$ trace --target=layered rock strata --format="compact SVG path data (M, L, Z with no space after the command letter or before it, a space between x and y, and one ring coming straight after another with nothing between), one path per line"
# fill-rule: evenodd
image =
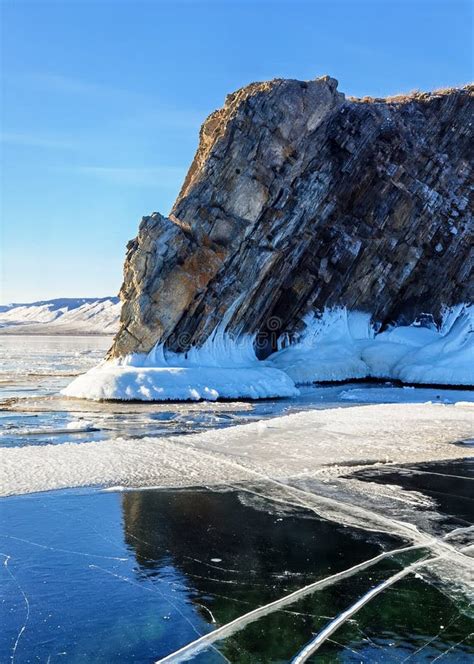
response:
M310 81L281 80L252 84L228 96L223 108L211 114L202 126L198 150L169 218L156 213L142 219L137 237L128 244L121 297L123 302L120 328L108 359L149 352L157 343L178 352L203 345L225 316L225 329L231 336L260 335L259 357L268 356L285 334L291 336L301 330L304 315L337 305L369 313L383 330L391 323L406 324L428 312L438 322L443 307L472 300L472 218L470 214L473 87L379 99L346 99L333 78L325 77Z

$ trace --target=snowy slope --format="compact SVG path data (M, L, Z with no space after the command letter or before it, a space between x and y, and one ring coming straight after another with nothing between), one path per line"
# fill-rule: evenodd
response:
M13 304L0 307L0 333L31 334L113 334L117 332L121 305L117 297L108 297L104 298L69 298L41 301L25 304Z

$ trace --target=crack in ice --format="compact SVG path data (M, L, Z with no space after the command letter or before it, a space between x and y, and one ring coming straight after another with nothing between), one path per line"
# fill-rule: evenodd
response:
M421 646L415 651L402 660L402 664L407 661L408 661L416 655L422 651L437 639L442 634L443 630L440 630L436 635L429 639L426 643ZM461 614L459 612L458 615L453 618L446 626L446 629L454 624L459 620Z
M460 645L469 638L474 635L474 632L471 632L461 640L454 644L448 649L432 660L432 663L440 659L446 655L455 648Z
M14 536L0 533L0 537L22 542L40 548L56 552L77 555L87 557L97 558L109 560L113 560L123 562L127 562L129 558L106 556L99 554L95 554L53 547Z
M425 545L417 544L381 553L374 557L333 575L328 576L269 603L253 610L218 628L212 632L203 636L172 653L157 661L161 664L177 663L188 659L210 646L215 642L232 635L247 625L292 603L317 590L334 584L374 565L386 558L396 554L427 547Z
M447 552L439 556L428 558L427 557L408 566L383 581L372 588L354 603L333 620L322 630L292 659L291 664L304 664L321 646L326 640L346 622L378 595L417 569L447 557Z
M19 590L23 597L25 603L26 609L26 613L24 622L17 635L12 651L10 658L11 663L14 663L19 642L26 629L30 614L30 604L27 596L23 589L18 582L16 577L13 574L9 568L8 563L11 558L9 554L0 553L2 555L5 557L4 564L5 569L14 582L17 586Z

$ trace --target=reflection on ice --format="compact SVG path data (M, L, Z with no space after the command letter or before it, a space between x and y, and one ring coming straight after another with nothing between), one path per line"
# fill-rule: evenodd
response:
M265 500L253 504L238 491L148 491L121 494L78 491L4 499L0 543L15 581L5 572L8 607L0 640L0 651L7 661L17 640L16 661L26 661L32 652L42 662L62 651L70 661L154 662L208 634L207 648L193 661L218 662L223 658L236 663L289 661L313 636L371 589L432 552L424 546L414 548L389 535L371 534L316 517L312 511ZM474 628L461 598L454 601L418 575L411 575L368 603L321 646L320 654L335 662L350 650L362 661L377 661L379 651L387 662L404 659L423 647L427 660L449 650L462 662L474 649L467 636ZM458 531L451 541L455 545L470 534ZM25 629L19 634L25 623L25 596L31 609ZM226 632L221 629L233 621L237 629Z

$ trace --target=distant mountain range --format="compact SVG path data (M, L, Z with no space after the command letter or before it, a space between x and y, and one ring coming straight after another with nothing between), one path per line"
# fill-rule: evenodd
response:
M28 303L16 303L0 306L0 334L115 334L118 329L121 305L118 297L105 297L103 298L66 298L47 300Z

